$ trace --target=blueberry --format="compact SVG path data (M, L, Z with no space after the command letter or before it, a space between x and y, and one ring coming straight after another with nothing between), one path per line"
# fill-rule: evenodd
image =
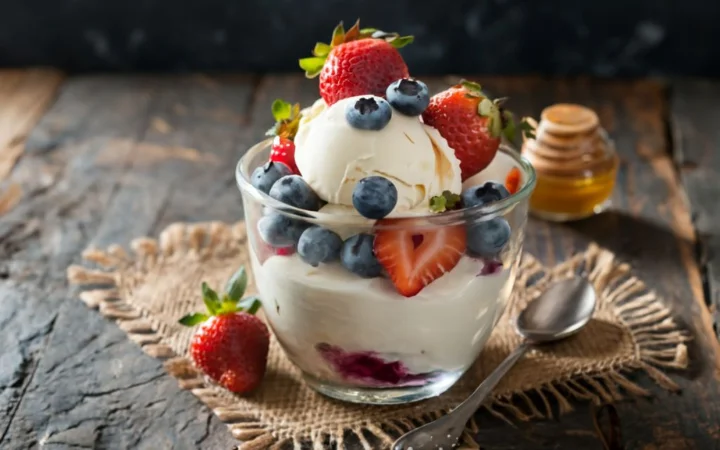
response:
M379 97L363 97L351 102L346 106L345 115L347 122L354 128L366 130L373 130L377 131L383 129L390 121L392 114L392 109L387 101Z
M317 211L321 205L321 200L318 196L301 176L297 175L289 175L280 179L274 184L270 190L269 195L273 198L294 207L306 210Z
M479 222L470 226L467 235L467 247L470 254L474 256L491 257L496 256L505 247L509 240L511 232L511 229L507 221L501 217L496 217L488 221Z
M372 219L381 219L388 215L394 208L397 203L398 195L397 189L391 181L386 178L379 176L372 176L361 179L355 186L352 196L352 202L354 207L362 216Z
M462 194L462 201L465 208L481 205L485 205L502 199L507 197L510 195L507 189L501 184L489 181L481 185L472 187L466 190Z
M420 81L409 78L403 78L392 83L386 90L386 96L391 106L401 113L408 116L419 116L428 107L430 99L429 92L426 84Z
M258 223L258 231L263 241L276 248L290 247L295 245L308 225L304 222L284 215L273 212L261 218Z
M340 253L343 245L343 241L339 235L332 231L326 228L318 226L311 226L304 231L300 237L298 242L297 249L299 255L305 262L315 267L322 263L327 263L337 261L340 257Z
M251 176L251 185L264 193L268 194L275 182L279 179L292 173L290 169L285 164L270 161L262 166L255 169Z
M374 254L373 248L374 236L366 233L360 233L349 238L344 242L341 252L341 262L344 267L358 276L365 278L373 278L382 275L382 267Z

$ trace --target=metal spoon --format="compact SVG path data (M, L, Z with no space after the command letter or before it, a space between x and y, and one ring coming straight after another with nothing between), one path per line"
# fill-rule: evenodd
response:
M501 379L532 345L560 340L575 333L588 323L594 311L596 302L596 294L592 285L584 278L577 277L555 283L538 298L530 303L520 314L515 323L516 331L525 338L524 342L507 357L478 387L467 399L446 415L407 433L399 438L392 446L393 450L411 450L440 449L450 450L458 441L467 423Z

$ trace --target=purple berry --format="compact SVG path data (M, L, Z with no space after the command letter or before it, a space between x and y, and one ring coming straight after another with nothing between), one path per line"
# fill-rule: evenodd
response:
M258 231L262 240L274 247L278 248L291 247L295 245L307 226L305 222L285 216L281 214L273 212L261 218L258 222Z
M381 275L383 269L376 257L373 250L374 236L370 234L360 233L347 239L343 244L340 257L342 265L351 272L363 278L373 278Z
M493 257L500 253L507 244L510 238L511 233L511 229L507 221L501 217L496 217L490 220L476 223L468 227L467 238L467 245L468 253L473 256L488 257Z
M464 191L461 196L465 208L488 204L500 200L509 196L510 195L505 186L499 183L491 181L488 181L481 185L472 187Z
M386 178L379 176L370 176L360 180L355 187L352 196L352 203L356 210L364 217L377 220L381 219L388 215L394 208L397 203L398 193L394 184Z
M299 239L297 249L300 256L305 262L315 267L322 263L327 263L339 260L343 242L340 236L334 232L326 228L318 226L311 226L304 231Z
M378 97L362 97L346 105L345 115L347 122L353 127L358 129L378 131L384 128L390 121L392 114L392 109L387 101Z
M409 116L420 116L428 106L430 99L429 92L426 84L418 80L407 78L403 78L392 83L386 90L386 96L390 104L394 109L403 114Z
M298 175L289 175L280 179L274 184L270 190L269 195L273 198L294 207L311 211L316 211L320 208L322 201L302 177Z
M251 175L251 185L266 194L268 194L274 184L282 177L292 174L291 169L284 164L270 161L264 165L256 168Z

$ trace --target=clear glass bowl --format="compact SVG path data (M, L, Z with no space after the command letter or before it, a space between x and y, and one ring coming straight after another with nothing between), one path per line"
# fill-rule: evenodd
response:
M491 204L460 210L390 221L381 225L352 215L300 210L275 200L250 185L250 175L254 169L266 163L270 153L270 141L264 141L251 148L239 161L235 173L242 193L252 269L269 325L289 358L301 371L307 383L322 394L345 401L374 404L406 403L436 396L451 387L475 361L503 312L510 297L520 256L528 212L528 198L535 185L535 174L531 165L510 147L503 145L489 167L464 183L465 187L491 180L502 182L513 167L521 172L520 190L509 197ZM412 298L400 295L387 277L363 278L347 270L338 262L313 267L302 261L292 248L275 249L262 240L256 224L267 214L280 214L294 226L320 225L336 232L344 239L359 233L372 233L402 229L406 232L431 233L450 227L465 229L493 220L506 220L511 230L508 242L499 253L480 257L465 254L453 269L428 285Z

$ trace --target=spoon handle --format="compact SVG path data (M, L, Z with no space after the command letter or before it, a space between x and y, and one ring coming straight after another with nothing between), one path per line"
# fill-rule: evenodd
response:
M529 343L524 342L519 346L485 379L467 399L460 404L452 413L458 417L465 416L465 422L470 419L480 407L484 401L492 391L493 389L506 374L525 353L530 347Z

